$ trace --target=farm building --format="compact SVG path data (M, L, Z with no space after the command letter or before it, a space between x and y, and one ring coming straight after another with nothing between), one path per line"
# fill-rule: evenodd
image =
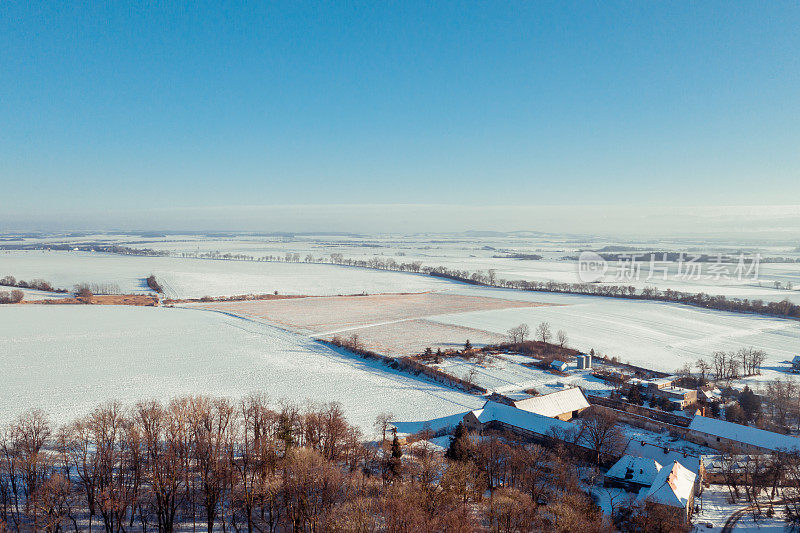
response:
M482 408L468 412L464 417L463 422L467 429L475 431L481 431L491 426L514 430L519 430L541 436L549 435L553 429L577 429L572 424L540 414L495 402L487 401Z
M608 471L605 476L604 485L609 486L621 487L630 492L638 492L641 488L651 486L656 476L663 466L653 459L628 455L624 455L621 459L614 464Z
M721 392L717 387L706 386L698 389L698 400L701 400L705 402L710 402L722 399L721 398Z
M549 417L566 421L578 415L590 406L586 398L580 388L575 387L539 396L537 396L513 402L513 406L519 409Z
M701 470L701 459L699 455L692 454L685 451L662 447L645 441L637 440L630 440L623 454L651 459L663 465L671 464L677 462L687 469L695 474L699 474Z
M771 461L771 456L743 455L723 454L725 455L703 455L701 458L701 474L704 482L712 484L723 484L732 481L739 483L744 483L747 477L748 470L752 471L758 461L762 466L765 461Z
M796 355L792 360L792 367L796 370L800 370L800 355Z
M658 378L654 378L641 381L641 385L647 388L649 392L666 388L671 387L673 383L676 379L674 376L667 376L669 377Z
M779 450L800 450L800 439L790 436L702 416L695 416L690 423L689 428L691 435L708 446L717 449L727 448L740 453L761 453Z
M696 389L689 389L673 386L666 386L668 387L656 388L649 388L647 392L653 397L662 397L674 403L679 409L683 409L696 403L698 394Z
M550 364L551 368L552 368L562 372L566 371L568 367L567 363L562 361L556 360L555 360Z
M640 495L646 506L662 506L678 513L682 521L689 521L693 508L696 479L696 474L687 469L677 462L673 462L670 466L666 466L660 469L656 475L649 489L642 489Z

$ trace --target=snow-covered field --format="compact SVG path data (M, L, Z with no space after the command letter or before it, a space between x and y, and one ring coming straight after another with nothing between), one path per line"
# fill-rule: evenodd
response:
M720 312L666 303L571 295L526 292L494 289L460 288L453 290L460 294L495 295L502 298L527 300L561 305L520 308L442 315L427 318L433 321L500 333L520 323L528 323L533 330L539 322L548 321L554 333L561 328L568 333L570 347L587 351L593 347L596 352L617 357L622 361L671 373L688 362L693 364L699 357L708 357L716 350L728 351L751 346L765 350L767 354L763 379L775 378L790 366L786 362L800 353L800 321L752 315Z
M281 294L327 295L397 292L420 292L452 286L452 282L430 276L321 264L210 260L187 258L133 256L86 252L39 251L9 252L0 251L0 276L11 275L24 280L39 278L47 280L55 287L72 289L73 285L80 283L117 284L123 293L149 292L144 279L153 273L165 289L166 296L173 298L194 298L256 293L261 294L277 291Z
M29 245L63 244L89 246L100 243L159 250L178 255L212 253L243 254L254 257L273 256L282 257L288 252L327 260L333 252L352 259L392 258L399 262L419 261L428 266L440 266L473 272L494 269L498 278L542 281L579 282L577 261L563 259L577 256L581 250L628 250L632 253L655 250L689 254L726 255L733 257L758 253L763 257L756 281L727 276L715 280L709 263L701 263L702 271L700 278L678 274L676 262L671 265L665 280L658 265L655 277L648 279L649 256L636 259L642 270L639 279L616 281L620 263L611 262L604 278L605 283L655 287L695 293L721 294L731 298L744 298L777 301L787 298L800 304L800 253L795 242L705 242L701 240L665 240L642 242L628 242L588 236L562 236L532 234L475 234L363 235L186 235L148 236L115 234L55 235L23 238L19 243ZM189 274L176 276L175 285L188 284L193 287L198 278L193 267L186 269L171 269ZM261 280L255 280L255 284L238 285L220 280L218 285L210 284L220 296L235 287L261 287ZM541 260L512 259L511 254L541 255ZM794 285L794 290L777 289L773 286L776 281L785 286L788 281ZM766 262L770 258L787 258L796 262ZM133 277L146 276L138 272Z
M311 340L252 321L201 310L104 306L1 306L0 311L0 423L7 422L28 408L41 408L59 423L89 412L101 402L116 399L128 404L145 399L167 399L180 395L197 393L238 398L252 392L266 393L271 399L298 402L341 402L349 420L371 435L374 418L381 412L393 413L399 421L419 421L462 412L479 407L482 399L390 370L386 367L334 351Z
M753 346L768 353L763 376L749 379L752 383L786 375L787 361L800 353L800 322L754 315L719 312L666 303L474 287L428 276L322 264L210 260L176 257L140 257L88 252L0 251L0 276L13 275L19 279L43 278L57 287L71 288L76 283L117 284L122 292L149 292L144 278L154 273L170 297L185 298L253 293L322 295L432 292L401 303L355 298L351 307L326 307L324 316L315 316L307 309L282 325L308 334L359 333L367 344L394 355L419 352L426 346L457 347L469 338L474 345L499 341L512 326L548 321L553 331L566 330L571 347L618 357L621 361L670 372L717 351ZM14 306L0 308L0 372L4 379L0 394L0 417L8 417L26 407L43 406L59 419L88 410L102 399L136 400L143 393L161 398L195 391L236 396L260 389L277 398L343 401L351 417L368 428L377 411L393 411L407 422L462 412L480 404L479 399L400 375L329 350L308 339L250 320L194 309L145 309L77 306L63 307ZM306 238L285 242L275 238L208 242L199 236L183 242L163 240L162 246L190 252L194 246L235 251L245 241L253 255L306 251L322 258L336 250L347 257L382 255L406 262L419 259L428 264L443 264L473 271L498 267L497 277L515 273L530 279L572 276L573 266L556 258L583 243L541 242L544 261L524 261L493 257L498 251L479 240L391 239L326 241ZM475 382L510 394L525 388L549 388L554 383L550 375L511 361L497 361L476 370ZM242 311L254 306L298 306L297 300L219 304ZM776 264L764 266L775 278L795 279L797 265ZM453 374L467 374L475 364L451 361ZM519 302L550 305L513 308L500 300ZM768 291L772 289L747 286L730 290ZM332 299L319 298L301 305L320 305ZM485 303L478 306L462 296L479 297ZM584 380L577 384L590 388L600 385ZM26 290L29 300L38 296ZM530 245L522 251L540 250Z

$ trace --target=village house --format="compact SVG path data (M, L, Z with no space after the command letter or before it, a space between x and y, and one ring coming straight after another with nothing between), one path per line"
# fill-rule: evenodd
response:
M682 450L664 447L644 441L631 439L623 452L627 455L651 459L662 465L671 464L677 462L697 475L700 471L701 456Z
M552 368L559 371L564 372L568 367L567 363L559 360L553 360L550 365L551 367Z
M656 476L663 466L653 459L628 455L625 455L611 467L605 475L604 482L604 486L616 487L621 488L629 492L634 492L638 493L642 488L651 486Z
M689 521L693 512L696 478L696 474L687 469L676 461L660 469L656 475L651 486L647 489L642 489L639 496L646 506L657 506L667 509L676 513L682 522Z
M743 483L747 476L748 467L751 463L751 458L755 456L745 455L724 454L726 455L703 455L701 458L701 475L703 482L711 484L722 484L730 482ZM766 460L768 456L764 456L762 459Z
M665 387L648 389L648 393L653 397L659 397L664 398L675 404L676 408L681 409L681 410L697 403L697 389L689 389L670 385Z
M665 389L663 388L671 387L676 379L674 376L667 376L669 377L658 378L654 378L640 381L641 385L646 388L647 392L651 392L655 390Z
M535 413L552 418L556 418L565 421L569 420L577 416L586 409L591 406L580 388L574 387L547 394L533 397L513 402L513 406L519 409Z
M785 435L703 416L695 416L689 426L689 432L694 441L716 449L725 449L737 453L767 453L779 450L793 450L800 451L800 439L789 435Z
M537 438L548 437L558 431L564 431L577 430L578 428L567 422L507 405L491 401L487 401L482 408L468 412L461 421L468 430L480 433L488 429L508 430L524 436Z

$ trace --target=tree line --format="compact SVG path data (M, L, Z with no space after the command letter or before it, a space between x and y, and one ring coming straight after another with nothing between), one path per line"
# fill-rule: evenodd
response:
M535 524L553 531L600 531L602 516L580 485L580 470L557 453L534 446L514 445L498 437L479 444L469 462L448 460L433 452L426 441L401 449L397 434L389 444L365 445L360 430L348 424L338 404L301 408L286 403L274 408L261 396L253 395L238 401L197 396L178 398L166 403L146 401L127 408L114 401L63 427L55 428L40 411L28 411L0 432L0 530L57 532L95 530L108 532L197 530L233 532L322 531L515 531Z
M282 255L268 255L259 257L245 254L215 252L182 252L177 256L226 260L325 263L374 269L424 274L472 284L528 291L550 292L670 302L723 311L761 314L794 318L800 318L800 305L794 304L787 298L777 302L766 302L762 299L728 298L723 295L710 295L706 293L690 293L668 289L663 290L650 286L639 289L632 285L616 285L601 283L573 283L550 281L512 280L498 279L494 268L486 271L471 272L467 270L449 269L443 266L423 266L422 261L398 262L394 258L377 256L366 259L345 258L342 253L331 253L328 258L311 254L302 255L298 253L288 252ZM148 255L149 250L138 250L126 248L122 253L133 255ZM168 251L158 255L169 255Z

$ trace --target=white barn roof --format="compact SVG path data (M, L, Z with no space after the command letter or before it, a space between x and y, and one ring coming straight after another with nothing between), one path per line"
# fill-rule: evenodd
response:
M570 423L496 402L487 401L481 409L471 411L479 421L484 424L492 421L496 421L541 435L548 435L552 429L561 430L570 430L577 431L579 428Z
M654 459L625 455L607 471L606 476L624 481L632 482L642 485L651 485L662 466Z
M671 466L666 466L660 470L655 477L651 486L645 496L646 500L654 503L658 503L674 507L686 508L693 492L696 475L677 462L673 462Z
M800 439L790 436L720 420L696 415L689 424L689 429L715 436L773 451L781 449L786 450L796 449L800 452Z
M514 406L519 409L549 417L555 417L562 414L584 409L590 406L582 391L576 387L567 389L514 402Z

